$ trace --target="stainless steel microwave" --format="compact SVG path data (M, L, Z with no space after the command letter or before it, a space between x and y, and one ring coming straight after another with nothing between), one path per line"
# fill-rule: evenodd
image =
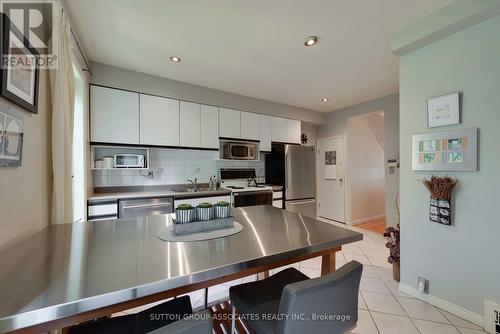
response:
M117 168L146 168L144 155L132 154L115 154L114 157L114 167Z
M220 141L220 158L230 160L258 160L259 147L259 143L248 142L226 141Z

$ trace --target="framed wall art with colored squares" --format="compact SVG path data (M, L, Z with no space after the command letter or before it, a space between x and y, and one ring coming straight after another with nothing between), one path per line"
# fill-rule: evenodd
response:
M478 128L467 129L433 133L414 135L412 142L412 169L416 171L477 171L478 145Z

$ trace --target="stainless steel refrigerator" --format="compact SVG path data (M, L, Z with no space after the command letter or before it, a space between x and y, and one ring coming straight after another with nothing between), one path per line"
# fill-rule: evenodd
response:
M272 152L266 155L266 183L284 186L284 209L299 213L306 216L316 217L316 202L315 157L315 147L295 145L272 144Z

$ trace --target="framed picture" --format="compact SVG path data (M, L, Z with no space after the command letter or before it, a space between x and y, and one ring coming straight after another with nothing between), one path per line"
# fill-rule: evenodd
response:
M23 118L21 113L8 109L4 106L0 106L0 167L20 167L22 162L23 135Z
M467 129L426 134L414 135L412 139L412 168L416 171L477 171L478 129L476 128Z
M429 99L427 103L427 112L428 128L440 127L443 126L460 124L460 104L459 93L457 92L446 95Z
M5 14L1 14L1 43L0 48L2 59L1 72L0 81L1 79L0 95L10 101L30 112L34 113L38 113L38 91L39 69L36 61L39 56L38 52L29 43L27 38L13 25Z

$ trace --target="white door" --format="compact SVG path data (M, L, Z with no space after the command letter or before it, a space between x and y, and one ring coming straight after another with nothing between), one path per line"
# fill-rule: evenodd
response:
M201 105L201 147L208 148L219 149L219 113L218 107L211 106L205 105Z
M76 62L73 62L74 88L74 106L72 154L73 158L72 163L72 182L73 186L72 190L73 210L73 222L86 221L86 166L86 146L88 139L85 129L88 124L86 120L88 119L88 89L88 84L85 79L85 75Z
M249 140L260 140L260 115L254 113L246 112L241 111L241 138Z
M180 101L180 146L183 147L194 147L192 148L200 147L201 143L200 134L201 136L201 113L200 104L192 103L190 102Z
M220 137L227 138L233 138L237 139L241 138L241 112L237 110L230 109L224 108L219 108L219 133Z
M90 110L91 114L91 140L96 142L135 144L139 144L139 94L137 93L97 86L92 85L90 93L91 106Z
M140 143L147 145L172 146L179 146L179 101L172 99L148 95L140 94ZM120 123L119 117L115 122Z
M272 146L272 134L271 121L271 117L266 115L260 115L260 150L263 151L267 152L271 152Z
M334 137L318 139L317 144L317 172L318 212L318 216L345 223L345 174L344 151L344 137Z

